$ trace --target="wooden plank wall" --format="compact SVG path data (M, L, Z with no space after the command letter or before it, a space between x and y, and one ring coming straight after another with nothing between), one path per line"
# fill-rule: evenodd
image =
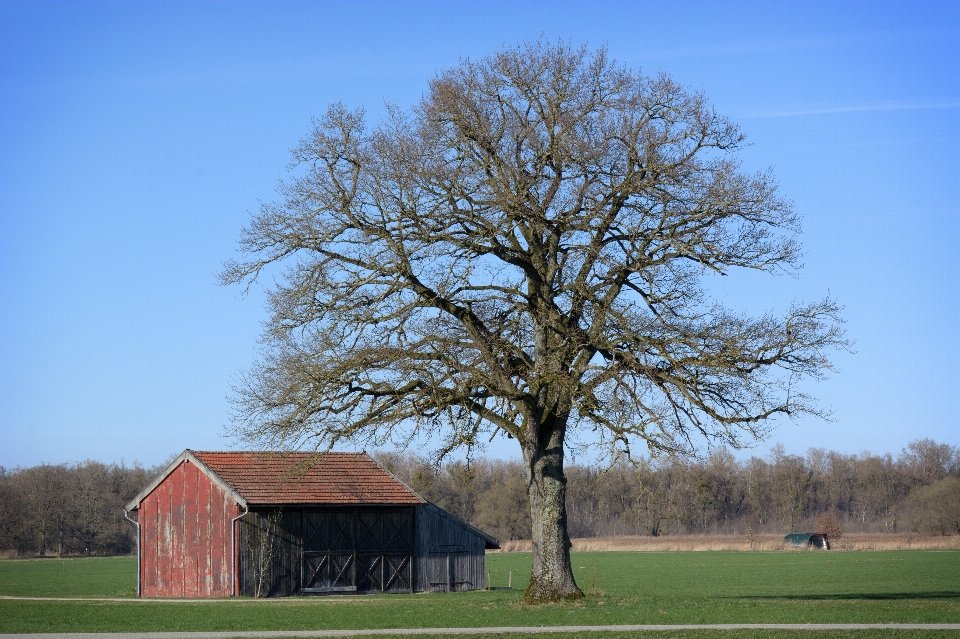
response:
M244 595L266 597L299 595L303 586L303 509L286 510L266 509L253 510L240 521L240 593ZM414 526L415 530L413 576L413 589L418 592L455 591L481 589L485 587L485 569L484 540L460 524L458 520L431 505L415 509Z
M417 541L415 547L415 590L422 592L457 591L481 589L485 587L485 561L484 540L463 526L454 518L431 504L417 507Z
M302 510L253 509L239 521L240 539L238 551L240 558L240 594L253 597L270 597L299 595L302 587Z
M141 526L140 564L141 597L218 597L232 595L230 521L241 511L227 494L194 465L186 461L179 466L141 502L137 518Z

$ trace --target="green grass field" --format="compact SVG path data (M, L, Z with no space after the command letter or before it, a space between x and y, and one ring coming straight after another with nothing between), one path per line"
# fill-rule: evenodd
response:
M242 598L201 602L147 601L134 598L135 563L133 558L0 561L0 596L120 597L129 599L121 602L0 600L0 633L41 632L201 631L572 625L743 623L960 623L960 551L886 551L882 552L796 552L574 553L573 560L578 583L590 596L578 602L532 607L520 605L520 598L530 574L530 554L488 554L487 565L493 586L504 587L512 570L514 590L435 594L297 598L258 600ZM869 637L871 632L835 632L816 634L801 632L761 633L766 637ZM884 631L883 636L959 636L948 633ZM713 638L714 632L696 631L692 634L667 632L656 636ZM752 631L724 632L715 636L734 638L762 636ZM605 633L603 639L629 635Z

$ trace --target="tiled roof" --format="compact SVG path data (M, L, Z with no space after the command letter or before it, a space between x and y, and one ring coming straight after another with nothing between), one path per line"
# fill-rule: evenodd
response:
M301 452L213 452L191 451L194 456L240 494L250 505L267 504L391 504L424 504L423 500L384 469L365 453L327 453L322 456Z

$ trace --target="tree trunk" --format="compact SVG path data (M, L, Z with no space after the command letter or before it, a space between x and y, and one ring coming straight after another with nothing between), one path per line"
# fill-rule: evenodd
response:
M533 566L530 583L524 595L525 603L539 603L582 598L583 594L574 581L569 551L570 546L565 508L566 480L563 470L563 456L562 435L555 434L550 439L551 443L559 444L546 447L530 443L524 446L524 455L527 477L532 529Z

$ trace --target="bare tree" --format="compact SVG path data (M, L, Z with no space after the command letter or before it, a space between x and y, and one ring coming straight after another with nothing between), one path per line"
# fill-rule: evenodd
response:
M22 471L20 479L20 484L25 503L28 520L38 539L39 554L44 557L50 544L55 542L58 555L63 553L67 529L65 498L68 475L66 465L42 464Z
M33 540L27 517L27 506L20 474L18 471L11 472L0 465L0 549L16 549L18 557L31 546Z
M828 511L819 514L814 521L814 526L815 532L826 534L829 543L836 544L843 537L843 529L841 524L832 511Z
M274 510L265 513L257 512L252 513L247 523L247 532L245 536L245 543L250 561L254 586L254 597L259 598L268 596L272 587L272 578L274 570L274 564L280 550L280 542L278 535L283 515L281 510Z
M103 547L113 531L125 523L121 519L124 502L121 494L114 489L113 475L121 471L115 466L110 466L90 460L69 469L69 480L67 484L65 507L70 522L68 526L72 536L81 544L83 554L91 555L97 547Z
M772 475L770 465L762 459L755 457L751 457L744 467L745 483L745 499L755 515L760 526L764 526L770 522L773 509L773 500L770 489Z
M960 534L960 477L946 476L927 486L920 486L909 495L903 504L907 521L914 532L945 535Z
M802 518L807 506L810 495L812 472L807 466L803 457L786 454L783 445L777 444L771 448L771 491L774 503L783 521L788 524L790 531L794 531L797 524Z
M954 451L948 444L938 444L930 438L922 438L909 443L901 458L906 465L913 480L922 485L931 485L947 475L954 460Z
M538 41L453 67L433 79L421 103L407 113L391 106L386 122L368 131L363 113L333 104L293 154L300 171L281 187L282 201L263 205L240 239L246 259L225 265L223 282L251 284L269 265L284 264L268 300L273 317L266 328L262 358L235 388L234 426L241 435L264 444L327 448L347 439L380 446L422 435L439 437L438 455L484 443L499 433L518 441L525 465L534 550L532 578L525 598L533 602L582 597L571 572L565 508L564 446L598 444L617 457L640 445L654 453L689 454L713 439L737 447L767 433L765 419L819 411L795 383L803 377L819 377L830 367L826 353L843 342L834 301L827 300L756 318L729 311L708 299L699 283L704 275L739 268L775 271L797 267L796 217L769 173L745 175L732 155L745 140L736 125L715 113L704 98L664 76L647 77L614 63L605 52Z
M645 533L654 536L660 536L664 531L664 521L666 517L666 492L663 479L666 473L660 472L644 459L638 463L638 475L640 511L640 519L645 529Z

